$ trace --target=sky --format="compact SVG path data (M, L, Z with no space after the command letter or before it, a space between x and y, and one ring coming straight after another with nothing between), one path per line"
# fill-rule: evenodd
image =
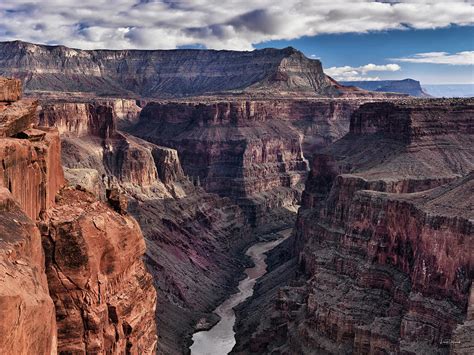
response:
M267 47L281 48L291 46L303 51L308 57L321 60L326 72L338 80L373 80L415 78L425 84L452 83L474 83L474 0L330 0L159 0L0 0L0 41L17 40L54 45L59 44L82 49L122 49L127 48L144 49L200 48L242 50L251 50Z

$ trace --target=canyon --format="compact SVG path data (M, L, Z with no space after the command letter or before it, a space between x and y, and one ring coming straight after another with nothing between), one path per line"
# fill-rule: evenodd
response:
M0 297L3 337L0 349L22 353L140 353L179 354L192 352L193 337L231 319L214 312L218 305L228 303L239 288L239 276L254 265L245 252L264 242L273 247L262 251L255 260L260 272L252 281L251 296L228 311L235 310L235 346L231 353L282 354L348 353L467 354L473 351L473 251L472 232L474 149L473 100L418 99L342 86L323 73L321 63L292 48L258 50L251 52L193 50L147 51L82 50L17 42L0 42L0 75L22 79L26 96L18 79L0 79L0 134L3 178L0 193L0 269ZM284 241L275 246L281 232L291 230ZM262 270L264 257L268 272Z
M107 191L117 191L127 197L128 205L123 208L134 216L141 226L147 246L145 259L148 269L153 276L158 295L156 315L160 339L157 350L164 353L180 353L186 346L186 337L190 335L196 323L209 313L211 305L217 302L229 292L233 285L231 276L244 266L236 257L246 245L251 242L252 234L246 226L243 213L230 199L223 199L202 189L195 181L184 174L177 152L172 149L150 143L117 130L120 114L116 109L117 105L110 101L99 103L43 103L39 118L41 124L59 129L62 139L62 162L70 182L96 194L100 198L105 198Z

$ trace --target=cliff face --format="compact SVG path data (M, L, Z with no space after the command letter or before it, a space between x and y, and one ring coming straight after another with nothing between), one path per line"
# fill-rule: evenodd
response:
M384 350L412 354L457 352L454 339L465 337L470 328L467 313L470 286L473 278L472 235L472 197L474 160L472 114L473 104L471 100L441 101L407 101L389 104L383 103L363 105L352 117L350 133L315 157L303 196L303 201L296 226L296 250L303 275L295 285L280 289L269 322L246 343L257 353L267 353L276 350L310 354L315 349L330 353L374 354Z
M348 130L350 114L361 104L361 100L261 100L215 99L195 100L184 102L150 103L141 112L139 121L129 132L151 142L177 148L186 174L200 179L200 184L208 191L234 199L245 209L252 223L262 225L269 221L264 220L268 210L292 208L297 204L308 169L306 157L306 153L319 149L343 135Z
M76 172L79 176L86 169L94 169L99 173L102 190L109 184L108 176L123 184L137 185L146 187L181 178L183 174L180 166L176 162L178 156L169 149L151 144L134 137L116 131L117 122L124 117L123 103L114 101L99 103L65 103L43 104L39 116L40 124L57 128L61 134L64 153L63 158L63 165L74 170L67 170L71 177ZM163 181L158 180L161 176Z
M16 135L23 139L13 138L1 138L0 143L0 158L2 162L0 169L1 180L0 185L10 190L17 201L30 218L34 220L39 216L40 211L50 208L54 203L54 197L56 192L63 183L63 174L60 164L60 143L57 131L51 130L36 130L30 128L34 122L37 102L29 100L22 100L6 105L0 113L1 126L8 127L4 132L10 137ZM20 123L16 122L14 113L18 114L17 118ZM27 112L26 117L22 113Z
M270 94L341 95L345 88L332 82L323 72L320 61L306 58L302 53L292 48L278 49L266 49L249 52L202 50L98 50L90 51L73 49L62 46L45 46L16 41L0 43L0 74L22 78L28 92L48 93L94 93L99 96L132 97L168 97L191 96L220 92L248 92Z
M156 294L141 257L144 252L144 242L137 223L130 217L123 217L91 196L70 188L57 195L58 191L65 183L61 164L61 143L56 128L30 127L35 123L36 102L21 100L21 101L0 103L0 115L9 110L9 115L2 115L0 124L9 127L9 137L0 139L1 170L1 200L0 223L2 248L0 263L4 276L0 278L1 327L4 331L0 345L1 351L7 353L42 353L98 351L112 353L153 353L156 345L156 331L153 319ZM28 120L19 114L16 122L12 109L19 107L28 112Z
M0 190L0 273L0 330L3 334L0 340L0 348L3 353L42 354L57 354L55 308L49 292L45 271L44 258L40 233L34 222L27 216L14 199L10 191L2 186Z
M40 226L46 258L46 271L49 287L56 309L58 329L58 348L63 352L81 353L102 352L115 353L154 354L156 345L156 333L154 317L156 297L151 275L147 272L141 258L145 251L145 244L139 225L133 218L114 212L104 204L97 202L93 195L71 189L62 191L58 196L58 204L49 212L46 220Z
M138 221L143 231L146 242L146 261L160 295L156 315L159 331L158 348L160 352L173 354L182 352L186 345L185 340L201 317L208 317L208 313L231 289L233 277L242 266L235 258L245 245L251 241L253 235L245 226L244 216L240 208L227 199L207 193L198 186L198 180L188 178L183 171L176 150L155 145L116 130L117 122L120 118L110 103L55 103L42 103L40 122L57 127L61 133L63 151L62 162L67 168L67 176L71 182L104 198L106 189L119 190L130 199L128 210ZM93 185L98 179L100 183L99 190ZM92 314L99 312L92 306Z

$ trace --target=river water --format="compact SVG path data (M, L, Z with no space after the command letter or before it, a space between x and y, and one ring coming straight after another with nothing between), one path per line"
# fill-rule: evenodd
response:
M265 261L266 257L265 253L269 251L288 238L291 234L291 228L278 233L281 237L275 241L257 243L248 249L246 253L253 261L256 266L245 269L246 278L241 281L238 286L238 292L233 294L213 311L221 317L220 321L208 331L201 331L193 334L193 343L190 349L192 355L226 355L231 351L235 344L235 333L233 329L236 318L233 308L252 296L254 291L254 286L258 278L265 274L267 265Z

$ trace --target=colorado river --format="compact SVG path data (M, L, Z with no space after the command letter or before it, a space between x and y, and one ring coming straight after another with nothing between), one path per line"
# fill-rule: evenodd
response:
M226 355L231 351L235 344L235 333L233 328L236 318L233 308L253 295L254 290L254 286L257 280L266 273L266 257L265 253L272 249L289 237L291 233L291 228L278 233L281 237L276 240L268 242L262 242L254 245L245 252L254 262L255 266L250 268L245 269L246 278L241 281L238 286L238 292L232 295L213 311L221 317L220 321L208 331L201 331L193 334L193 344L190 349L192 355Z

